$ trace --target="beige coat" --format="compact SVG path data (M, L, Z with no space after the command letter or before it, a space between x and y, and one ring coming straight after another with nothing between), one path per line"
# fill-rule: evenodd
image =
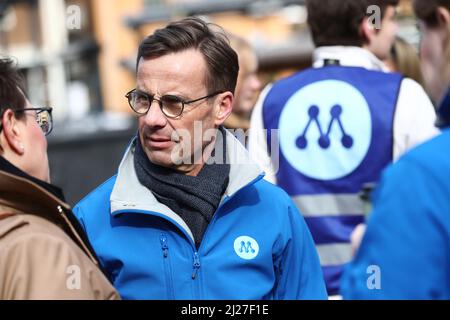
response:
M0 170L0 300L7 299L119 299L118 294L97 266L98 262L85 245L67 217L67 212L71 211L68 205L40 186L32 181Z

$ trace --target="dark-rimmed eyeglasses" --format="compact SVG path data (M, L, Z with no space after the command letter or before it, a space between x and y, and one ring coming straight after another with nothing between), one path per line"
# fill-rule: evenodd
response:
M208 95L192 100L187 101L177 96L173 95L164 95L157 99L152 95L148 94L137 89L130 90L125 96L128 100L128 102L133 111L140 115L144 115L147 114L153 102L153 101L157 101L163 114L167 117L172 118L177 118L181 116L184 110L186 104L189 104L213 97L224 92L222 91L218 91Z
M16 114L20 112L31 111L35 111L35 117L36 121L40 127L44 134L46 136L50 134L53 128L52 110L54 110L50 107L45 107L41 108L27 108L15 110L10 109ZM2 129L2 124L0 122L0 133Z

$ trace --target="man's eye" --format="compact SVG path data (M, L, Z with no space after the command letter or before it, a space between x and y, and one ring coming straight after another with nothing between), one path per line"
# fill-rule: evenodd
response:
M161 99L164 103L169 104L178 104L182 102L182 101L179 97L173 96L165 96Z
M181 102L182 99L176 96L168 95L166 96L165 96L162 98L166 101L171 102Z
M137 102L138 100L139 102L143 101L147 101L148 99L149 98L145 95L141 94L136 94L135 98Z

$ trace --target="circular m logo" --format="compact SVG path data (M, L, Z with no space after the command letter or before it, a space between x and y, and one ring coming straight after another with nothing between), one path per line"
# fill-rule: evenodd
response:
M237 238L236 238L234 242L234 249L237 255L241 258L246 260L250 260L255 258L258 255L259 251L259 246L256 240L251 237L247 236L241 236Z
M353 172L365 158L370 146L372 138L372 120L369 105L360 91L346 82L335 80L324 80L305 86L294 94L287 102L281 114L279 122L280 134L280 148L283 155L292 167L304 175L308 177L320 180L332 180L341 178Z

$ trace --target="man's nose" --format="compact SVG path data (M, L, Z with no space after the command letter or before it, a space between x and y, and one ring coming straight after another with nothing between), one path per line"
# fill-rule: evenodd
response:
M153 100L151 104L150 108L145 116L145 121L146 125L153 128L156 127L164 127L167 123L167 119L163 113L160 106L159 102L155 100Z

